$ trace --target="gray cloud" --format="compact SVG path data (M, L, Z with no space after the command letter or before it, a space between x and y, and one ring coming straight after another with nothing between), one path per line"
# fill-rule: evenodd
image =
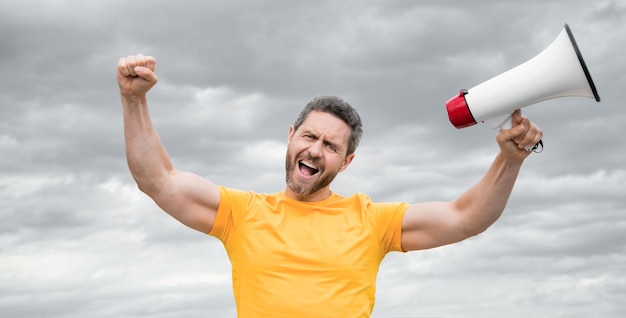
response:
M0 1L0 218L0 312L9 317L235 317L228 259L219 241L180 226L137 189L128 171L124 154L121 107L115 80L115 64L120 57L140 52L157 57L159 82L148 95L154 124L177 167L208 177L215 183L260 192L276 192L284 187L284 152L288 128L306 102L318 95L340 95L359 109L366 129L354 163L336 179L334 190L344 195L363 191L379 201L452 200L480 178L497 152L496 131L483 124L459 130L449 125L444 102L462 88L469 88L533 57L551 43L566 22L571 26L603 101L563 97L523 109L544 131L545 151L527 159L505 214L490 230L465 242L428 251L389 255L380 267L375 317L616 317L626 312L623 302L626 285L625 263L626 190L623 90L624 86L625 6L619 1L527 1L518 3L497 1L450 1L431 3L400 1L331 1L303 2L281 1L106 1Z

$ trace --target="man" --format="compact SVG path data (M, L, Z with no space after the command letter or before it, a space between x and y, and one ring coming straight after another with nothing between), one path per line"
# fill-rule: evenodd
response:
M534 145L542 138L542 131L517 111L513 116L513 128L501 131L496 137L500 151L485 176L459 198L451 202L401 203L374 203L364 194L343 197L330 191L331 180L350 165L361 136L361 121L355 109L337 97L318 97L307 105L289 131L286 159L286 186L284 191L276 194L258 194L218 186L203 178L174 168L152 125L148 112L146 94L156 83L156 59L140 54L119 59L117 75L123 105L126 151L129 168L140 190L146 193L165 211L188 227L216 237L222 241L231 261L234 294L239 317L369 317L374 305L376 273L383 258L389 251L408 251L432 248L460 241L485 231L502 214L524 159L530 154L523 148Z

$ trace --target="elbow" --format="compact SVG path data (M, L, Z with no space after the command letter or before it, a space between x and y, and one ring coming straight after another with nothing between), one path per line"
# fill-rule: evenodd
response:
M461 229L464 234L466 238L476 236L486 231L496 220L486 220L478 218L470 218L462 221Z
M135 182L138 189L145 194L151 197L153 197L159 193L166 189L170 181L170 177L169 172L160 173L148 173L148 171L136 170L131 169L131 174Z
M473 206L459 206L457 203L456 207L457 223L461 233L467 238L478 235L484 232L494 223L495 223L501 214L503 209L499 209L494 207L480 207L472 205Z
M489 226L467 226L465 230L465 234L467 238L479 235L487 230Z
M136 181L136 183L137 189L138 189L143 193L147 195L150 195L150 188L144 184L141 183Z
M158 191L159 187L154 183L152 182L148 182L144 180L141 180L137 178L134 178L137 188L143 193L151 197L155 196Z

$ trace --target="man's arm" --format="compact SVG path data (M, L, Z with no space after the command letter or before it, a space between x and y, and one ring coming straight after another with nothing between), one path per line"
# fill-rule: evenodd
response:
M535 145L542 138L542 130L521 115L519 110L512 115L513 128L501 131L496 138L500 147L500 151L485 176L476 184L454 201L450 202L430 202L414 204L409 207L405 213L402 225L402 248L407 251L431 248L457 242L478 234L484 231L500 217L511 193L524 159L531 153L523 148Z
M124 115L124 130L127 161L132 175L140 190L152 198L162 209L188 227L207 233L212 229L220 199L219 191L215 185L202 177L175 169L152 124L148 109L146 94L157 83L156 70L156 61L153 57L140 55L124 57L120 59L117 66L117 79L119 85Z

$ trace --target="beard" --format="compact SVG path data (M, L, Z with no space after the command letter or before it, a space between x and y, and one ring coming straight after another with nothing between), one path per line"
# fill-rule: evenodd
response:
M285 164L286 170L286 182L289 189L295 193L302 196L310 195L328 186L334 179L339 172L340 171L326 171L324 165L319 164L319 160L308 156L299 159L294 157L289 148L287 151ZM300 169L299 162L301 159L305 159L310 162L315 163L319 170L316 174L316 179L301 181L295 180L293 174L296 173L296 169Z

